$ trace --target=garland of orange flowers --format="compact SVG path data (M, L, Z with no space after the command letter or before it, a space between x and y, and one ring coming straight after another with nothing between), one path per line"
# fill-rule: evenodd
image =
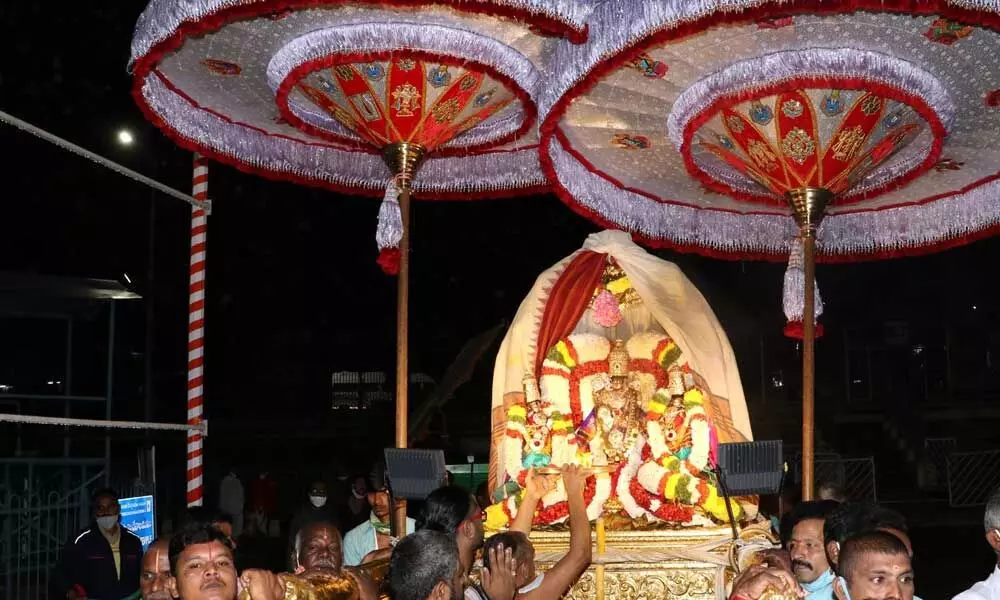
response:
M534 519L534 523L543 525L550 524L556 521L567 517L569 513L569 508L568 501L563 500L546 507L541 508L537 511ZM595 495L596 491L596 477L592 476L587 478L584 489L584 502L585 506L589 506Z

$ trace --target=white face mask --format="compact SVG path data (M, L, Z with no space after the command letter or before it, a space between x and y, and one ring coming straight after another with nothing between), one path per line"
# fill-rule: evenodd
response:
M105 531L109 531L113 529L118 522L118 516L101 516L96 519L98 525L101 529Z
M359 493L356 489L352 489L352 494L356 499L360 500L365 498L367 494L363 493Z
M320 508L326 505L327 501L327 496L318 496L310 495L309 500L312 505L317 508Z

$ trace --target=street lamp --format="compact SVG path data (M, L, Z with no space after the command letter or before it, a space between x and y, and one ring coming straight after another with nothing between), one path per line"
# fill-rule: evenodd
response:
M134 142L134 136L129 130L125 129L120 129L117 134L117 139L120 145L125 146L131 146Z

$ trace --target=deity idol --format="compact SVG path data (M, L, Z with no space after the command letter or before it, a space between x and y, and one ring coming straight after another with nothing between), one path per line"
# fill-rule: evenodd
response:
M497 373L509 387L514 369L521 368L520 390L504 389L500 405L494 411L494 451L490 477L499 501L487 511L487 527L501 528L516 514L522 486L529 471L556 473L563 464L580 464L592 472L585 491L589 518L613 517L637 524L706 525L729 521L729 512L717 484L715 457L718 442L750 440L749 425L731 350L723 332L702 297L674 266L653 257L610 232L588 239L603 238L605 252L583 250L542 276L518 315L527 310L535 318L519 329L517 317L498 358ZM544 498L533 522L540 527L566 519L565 491L559 484ZM729 507L738 520L751 505L731 499ZM716 378L722 394L712 393L707 375ZM530 345L546 349L540 357ZM523 351L513 352L513 344L521 344Z

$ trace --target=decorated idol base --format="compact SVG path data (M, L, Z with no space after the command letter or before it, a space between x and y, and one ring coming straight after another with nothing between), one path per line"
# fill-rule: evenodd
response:
M729 526L699 527L637 531L609 531L604 538L603 551L596 533L592 564L564 597L573 600L632 600L640 598L662 600L713 600L726 597L736 575L754 563L756 553L775 546L767 524L763 522L743 528L738 541L734 541ZM558 531L535 531L530 535L536 551L536 565L539 571L549 570L569 550L569 533Z

